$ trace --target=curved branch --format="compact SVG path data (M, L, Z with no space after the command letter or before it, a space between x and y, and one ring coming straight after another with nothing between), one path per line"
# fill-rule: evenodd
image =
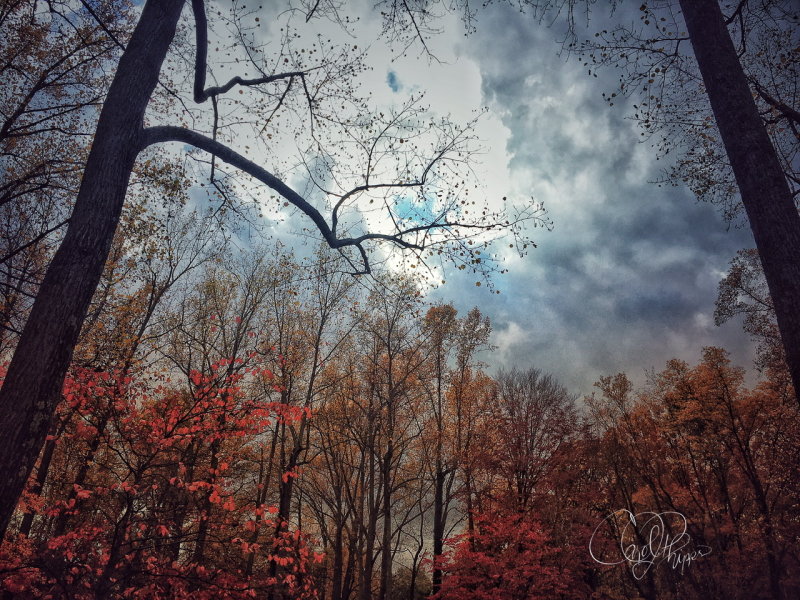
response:
M140 151L153 144L173 141L185 143L207 152L227 163L243 171L271 188L307 215L314 223L330 246L335 248L347 244L342 244L342 240L337 240L321 213L299 194L270 172L221 143L196 132L179 127L171 126L157 126L148 128L143 131Z
M295 71L252 79L243 79L238 76L233 77L229 82L222 86L215 86L207 88L201 92L201 96L197 96L197 87L195 87L195 102L202 103L207 99L225 93L231 89L237 84L246 87L258 85L286 79L292 79L299 76L303 81L305 86L305 71Z
M420 226L401 231L395 234L368 233L355 238L338 238L332 230L321 213L299 194L274 175L220 142L193 131L176 126L158 126L147 128L143 132L140 150L154 144L168 142L181 142L205 151L250 175L275 191L309 217L314 223L329 246L340 251L345 247L354 246L359 250L364 266L353 274L369 274L371 271L368 257L362 243L369 241L386 241L402 248L414 250L423 250L425 246L404 240L401 236L427 229L439 228L463 224L455 223L432 223L426 226Z
M429 244L423 240L415 242L404 238L412 235L444 229L459 228L490 230L502 224L498 223L468 223L445 220L443 214L428 223L398 230L394 233L366 233L356 237L345 237L339 238L320 212L298 193L273 174L220 142L199 133L184 128L172 126L156 126L144 129L141 139L140 150L154 144L168 142L182 142L209 153L228 164L246 173L272 189L311 219L328 245L333 249L342 250L347 247L355 247L360 254L363 262L363 269L358 270L353 274L367 274L371 272L368 256L363 246L364 242L379 241L388 242L400 248L419 252L424 251Z
M797 124L800 124L800 112L770 95L758 82L751 78L751 83L755 88L758 95L769 105L781 113L780 114L788 120Z

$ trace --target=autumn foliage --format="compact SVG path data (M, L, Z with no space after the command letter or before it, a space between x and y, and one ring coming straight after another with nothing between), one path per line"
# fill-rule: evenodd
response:
M491 325L476 309L461 318L451 305L426 308L411 286L360 296L347 275L292 279L292 260L278 256L224 270L206 264L174 304L155 314L150 339L121 338L114 330L140 318L147 305L107 301L101 330L86 329L44 449L0 550L0 590L20 598L328 598L335 600L390 598L483 599L606 598L712 599L789 598L800 588L797 548L800 432L797 404L785 369L770 367L752 389L722 349L706 348L697 366L673 359L638 391L624 374L600 378L595 395L579 401L552 377L535 369L503 371L490 378L477 358ZM589 553L589 542L608 515L623 510L635 515L669 512L684 515L691 546L709 549L683 566L661 557L649 566L615 558L647 531L643 523L624 530L601 526L603 565ZM116 338L128 344L120 354L105 352Z
M534 369L500 372L493 378L482 372L473 352L487 337L475 334L488 324L477 311L460 319L452 307L421 312L421 300L407 294L354 299L344 277L329 288L284 288L281 265L266 263L238 281L211 267L180 307L181 322L164 317L170 333L161 346L161 368L128 361L112 371L74 364L65 385L56 421L0 550L0 588L14 598L329 598L336 600L431 596L437 600L477 599L614 598L720 599L789 598L800 589L798 553L798 409L785 369L769 369L751 390L722 349L707 348L697 366L673 359L639 391L623 374L601 378L596 394L580 402L553 378ZM687 549L705 549L684 565L662 556L651 565L617 558L649 532L643 522L625 530L602 525L609 515L622 510L634 515L680 513L686 520ZM336 325L326 319L327 309L346 298L365 304Z
M443 555L438 563L445 575L441 589L431 597L437 600L458 600L472 598L479 600L538 600L587 597L578 579L578 573L569 567L560 565L558 559L561 550L553 544L540 523L521 513L499 509L488 514L475 516L475 530L471 533L464 533L448 541L451 551Z
M427 304L419 280L393 271L380 275L382 259L365 242L389 242L406 266L438 276L437 257L483 278L497 270L486 233L505 228L523 255L529 246L522 223L550 224L535 204L513 217L472 207L473 122L463 127L431 116L416 94L397 110L370 112L352 77L365 69L363 48L318 40L306 49L289 24L320 15L345 25L337 1L284 11L280 37L261 47L254 33L262 23L250 6L234 1L226 13L204 2L73 1L0 1L0 363L0 381L19 346L25 346L13 365L40 363L21 380L8 376L4 450L21 461L4 460L3 528L0 537L0 597L25 599L512 600L787 600L800 597L800 412L766 281L756 251L740 252L720 288L717 322L743 315L745 330L757 340L757 377L732 364L722 348L703 348L696 364L674 359L636 388L624 373L599 378L595 393L582 399L535 367L488 372L492 323L476 308L461 316L452 304ZM709 155L707 162L681 161L674 172L702 195L736 196L706 116L688 127ZM302 259L259 236L280 231L261 222L268 203L281 221L294 204L341 254L321 248ZM795 149L797 111L754 84L770 132ZM795 73L796 62L767 24L755 28L756 57L779 56L783 74ZM162 32L160 57L146 44L129 42L135 20L156 30L170 20L156 13L169 5L179 33ZM625 30L615 29L582 50L609 50L592 62L629 61ZM129 81L106 122L123 121L92 138L115 72ZM207 74L221 75L241 61L265 77L205 88ZM680 106L666 103L636 113L647 129ZM425 2L401 3L416 26L435 14ZM75 230L48 283L42 280L68 225ZM744 33L745 20L771 15L741 1L735 11ZM313 196L303 199L276 176L306 179ZM634 68L620 85L655 81ZM238 139L244 125L259 132L251 147ZM235 153L234 146L265 158L264 168ZM105 155L84 178L90 149ZM125 47L142 56L118 70ZM689 73L660 65L658 80ZM132 83L147 71L153 94ZM256 188L233 175L241 169L260 182ZM193 20L178 20L184 4L193 6ZM287 140L301 151L295 158L283 156ZM205 119L185 94L211 110ZM389 34L396 10L383 12ZM180 155L160 142L181 141ZM128 133L136 146L119 146Z
M39 515L34 535L9 536L0 551L0 567L3 589L30 597L215 598L254 598L268 591L295 598L311 598L316 596L305 576L312 563L321 559L301 532L276 527L276 507L252 502L231 475L241 468L243 453L272 422L293 422L306 413L274 403L249 401L242 388L255 379L273 380L271 371L255 367L237 369L240 364L224 361L214 364L208 377L192 371L190 392L182 392L168 380L156 384L77 368L65 383L57 447L61 464L52 464L51 469L77 470L80 481L68 485L69 477L58 478L44 496L28 491L20 505L20 512ZM257 552L264 563L274 562L281 567L279 576L244 576L247 557Z

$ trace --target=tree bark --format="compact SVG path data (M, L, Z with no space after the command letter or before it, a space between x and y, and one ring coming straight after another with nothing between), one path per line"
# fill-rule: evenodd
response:
M342 600L342 595L343 571L344 567L344 542L343 535L344 523L341 511L337 511L335 529L334 548L333 546L334 556L332 570L331 600Z
M375 556L374 550L378 516L378 500L375 496L375 441L375 435L370 424L372 442L370 446L369 467L367 490L367 510L369 510L367 527L365 529L366 548L363 557L364 564L361 570L361 584L359 600L372 600L372 586Z
M390 436L387 445L387 449L382 461L382 477L383 481L382 494L382 526L381 559L381 581L379 591L379 600L389 600L392 586L392 550L391 546L392 532L392 488L391 479L392 471L391 467L394 460L394 448L393 441Z
M160 69L174 34L185 0L149 0L122 57L100 114L94 139L67 232L48 269L13 357L0 393L0 499L0 534L4 534L46 437L79 333L91 299L100 279L118 222L134 162L141 146L144 112L158 80Z
M759 115L717 0L680 0L689 35L717 124L737 182L759 253L769 290L774 303L778 324L797 398L800 393L800 218L775 150Z
M440 459L437 459L435 478L434 503L433 540L433 550L434 566L432 572L432 591L434 594L440 591L442 580L442 571L439 564L436 560L443 554L443 547L445 526L444 509L444 491L445 473Z

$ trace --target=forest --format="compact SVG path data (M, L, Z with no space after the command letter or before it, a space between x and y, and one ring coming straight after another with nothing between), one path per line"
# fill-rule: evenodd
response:
M462 316L450 305L427 306L409 281L364 289L323 261L303 268L281 252L223 269L207 260L168 305L158 309L142 342L123 332L142 327L154 287L143 283L134 294L110 285L91 311L92 325L84 329L51 431L0 555L6 589L35 597L230 598L423 598L437 585L437 598L686 598L769 598L772 584L791 594L798 589L798 410L785 369L773 367L754 390L743 387L743 371L730 364L723 349L707 348L697 366L674 359L642 390L634 390L624 373L603 378L581 411L576 398L550 376L535 369L502 371L491 377L480 367L491 326L477 308ZM684 569L659 564L636 580L627 569L603 567L589 556L588 543L602 519L622 506L634 511L677 511L685 516L692 545L713 550ZM141 281L170 272L170 263L153 261L129 271L126 280ZM595 535L598 559L610 542Z
M800 17L791 2L658 2L617 9L664 39L621 25L580 41L576 21L590 2L517 2L529 28L560 18L566 34L563 49L591 68L620 69L619 88L606 102L636 101L633 119L661 157L678 154L660 184L681 185L751 227L756 248L739 250L718 283L714 320L740 323L753 343L754 364L736 364L728 347L694 345L696 361L675 355L642 376L611 370L578 395L535 361L504 361L489 314L500 278L539 250L553 224L542 204L481 188L479 121L441 115L413 93L397 106L380 106L355 82L372 69L346 2L321 1L262 6L200 0L0 0L0 582L2 598L305 600L774 599L800 598L800 431L798 313L800 281L797 152L800 147L797 95ZM413 51L432 64L435 40L449 12L468 35L481 27L480 10L468 2L377 2L381 38L397 56ZM745 90L705 70L729 56L701 44L722 31ZM461 276L486 293L486 305L464 310L446 287ZM682 102L688 85L700 91ZM309 38L303 27L322 22ZM731 141L731 114L739 131Z

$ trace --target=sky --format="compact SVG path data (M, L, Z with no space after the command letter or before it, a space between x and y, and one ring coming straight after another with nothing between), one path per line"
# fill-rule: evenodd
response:
M429 297L454 304L463 315L474 305L491 318L496 351L486 357L491 369L534 366L555 375L570 391L580 396L591 393L598 377L624 371L638 384L644 383L646 371L662 369L671 357L697 363L703 346L718 345L729 350L735 363L751 368L753 347L737 320L716 327L713 314L718 285L737 249L754 246L748 229L729 227L714 207L696 201L687 189L653 185L664 166L649 143L640 143L640 129L628 117L632 112L623 100L610 108L600 95L613 89L619 76L610 69L591 78L578 62L558 55L557 33L509 7L494 4L479 14L476 31L466 38L457 20L451 19L430 45L446 64L433 63L418 55L374 65L374 86L383 81L383 92L398 96L413 89L426 89L433 109L462 118L484 105L490 109L480 131L489 150L484 166L486 180L515 197L543 201L554 224L553 231L534 233L538 247L526 257L508 262L509 272L496 278L499 295L474 286L474 278L448 272L447 282Z
M438 60L431 60L414 47L402 57L379 40L380 21L377 11L363 10L353 41L371 45L367 58L372 70L361 79L377 106L397 104L423 90L432 111L464 123L484 107L489 109L476 130L486 150L478 169L488 197L543 201L554 224L552 231L534 230L533 235L538 247L522 259L511 256L495 282L499 295L475 285L475 278L452 269L446 275L447 283L428 294L431 301L452 302L463 316L475 305L492 320L494 352L485 356L490 372L509 367L535 367L553 374L578 397L591 393L600 376L626 372L636 384L644 384L646 371L662 369L671 357L697 363L703 346L718 345L730 350L734 363L751 368L754 348L736 320L717 328L713 318L717 287L737 249L754 246L748 229L729 227L714 207L697 202L688 190L651 184L665 166L648 143L640 143L640 130L627 116L633 112L624 99L610 108L600 95L615 88L618 76L611 68L592 78L578 62L558 55L557 32L510 7L495 3L479 12L476 31L467 35L456 15L441 21L441 33L428 42ZM290 218L280 226L287 230L298 225ZM342 35L335 27L323 24L332 36Z

